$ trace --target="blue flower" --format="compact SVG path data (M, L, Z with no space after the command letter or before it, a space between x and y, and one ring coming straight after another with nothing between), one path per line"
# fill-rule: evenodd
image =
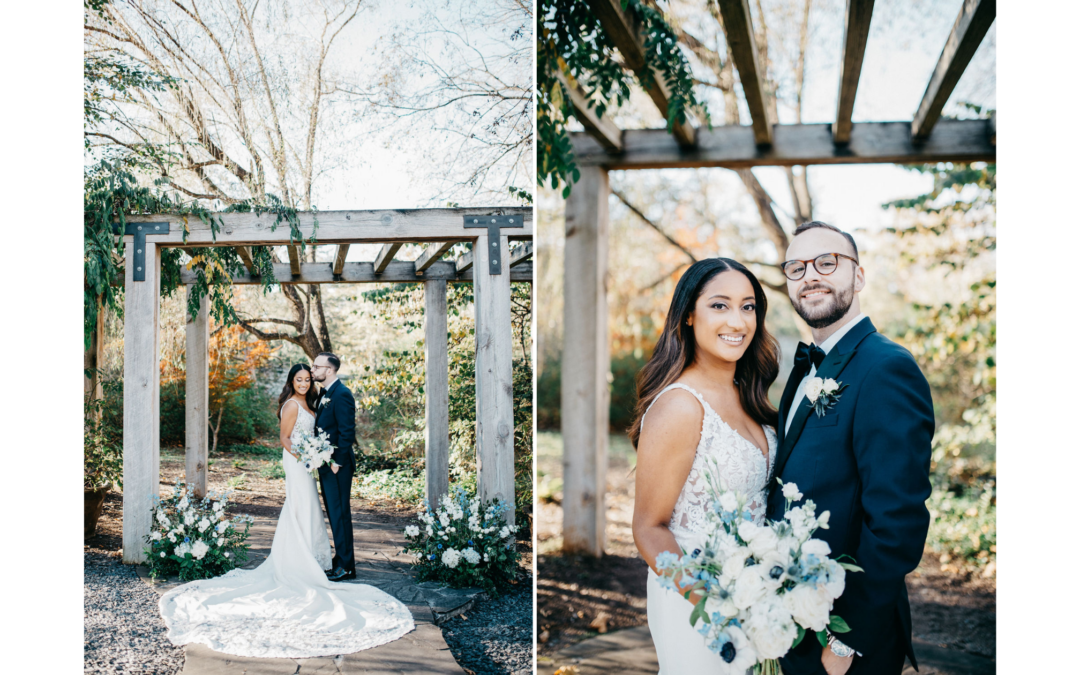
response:
M434 555L436 554L429 554L428 559L429 560L434 560L436 556Z
M475 545L473 541L474 540L469 540L468 543L470 546L474 546Z
M185 543L191 542L190 541L189 537L185 537L184 540Z
M441 543L437 545L438 549L442 549L443 547L443 545Z
M669 551L663 551L656 556L656 565L659 570L663 570L666 569L672 565L677 564L679 560L679 556Z

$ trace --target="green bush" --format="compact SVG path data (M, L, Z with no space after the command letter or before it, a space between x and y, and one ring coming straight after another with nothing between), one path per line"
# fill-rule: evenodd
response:
M931 550L942 555L941 562L981 568L996 559L996 481L992 479L982 479L969 484L948 484L936 479L933 492L928 503L931 519L927 545Z
M271 395L256 385L241 390L228 399L222 418L218 441L220 447L231 444L249 444L258 438L277 434L279 427L275 411L275 403ZM161 387L160 413L161 417L161 443L166 444L184 443L186 418L184 380L180 379L170 385Z
M122 488L123 470L122 381L102 381L102 397L95 399L86 398L84 402L84 487L89 490L111 483ZM116 414L117 408L121 414Z

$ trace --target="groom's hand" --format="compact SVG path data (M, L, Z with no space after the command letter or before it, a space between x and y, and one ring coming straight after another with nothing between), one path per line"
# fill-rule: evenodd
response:
M850 668L853 662L854 656L844 657L837 656L827 645L822 652L822 663L828 675L844 675Z

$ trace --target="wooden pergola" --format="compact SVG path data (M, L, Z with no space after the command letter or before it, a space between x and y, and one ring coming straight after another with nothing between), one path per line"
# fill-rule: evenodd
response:
M476 403L478 488L483 499L501 498L509 505L508 522L514 523L514 436L512 362L511 281L532 282L532 209L515 207L406 210L304 212L298 216L303 237L311 238L317 217L317 244L338 246L334 263L303 263L287 223L271 231L275 214L233 213L220 215L223 225L215 237L207 224L170 214L128 217L125 235L125 313L124 322L123 561L131 563L144 561L144 539L151 531L151 507L159 491L160 414L159 321L161 250L166 247L186 248L235 246L249 273L233 278L237 284L257 284L247 246L288 246L290 262L274 265L275 284L310 284L412 282L425 284L426 406L426 497L433 505L449 488L449 402L446 283L473 283L476 318ZM204 297L198 315L186 324L186 480L202 496L207 483L209 371L209 311ZM362 243L382 243L379 255L373 262L344 262L350 245ZM394 261L394 256L403 244L413 242L429 244L416 261ZM440 261L454 243L472 242L472 251L456 260ZM183 271L181 280L191 289L196 272ZM511 250L511 241L523 241Z
M563 551L601 556L605 545L605 489L609 420L608 374L610 366L607 299L609 170L717 167L743 169L759 166L802 166L827 164L967 162L996 160L996 118L972 120L940 120L944 106L997 15L995 0L965 0L912 121L852 123L852 113L872 16L874 0L847 0L836 119L832 124L769 124L748 0L717 0L725 30L753 124L698 128L689 120L672 129L622 130L590 108L585 91L564 81L577 118L587 131L572 134L573 147L581 174L565 204L564 293L564 340L561 381L561 410L563 449ZM624 67L639 74L646 67L643 34L633 15L623 11L620 0L586 0L604 30L622 54ZM661 75L655 75L647 92L663 117L667 117L670 94Z

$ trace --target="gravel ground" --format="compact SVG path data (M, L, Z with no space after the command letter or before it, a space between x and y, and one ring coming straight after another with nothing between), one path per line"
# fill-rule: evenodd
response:
M86 551L84 555L84 673L174 674L181 670L184 663L184 649L173 645L165 638L167 630L158 613L158 594L142 582L136 575L133 567L123 565L118 556Z
M455 658L466 671L475 675L531 674L533 670L533 621L532 576L522 579L522 589L493 599L477 600L471 610L442 624L443 635Z

